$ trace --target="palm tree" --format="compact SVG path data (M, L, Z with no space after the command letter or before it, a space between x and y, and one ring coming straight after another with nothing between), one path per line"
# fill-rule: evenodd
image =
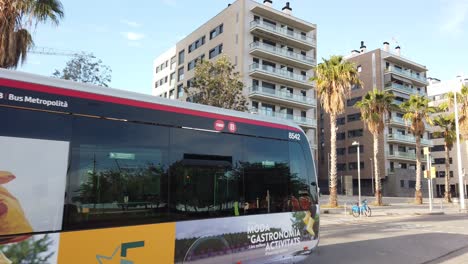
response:
M449 160L449 153L452 148L454 143L456 139L455 124L455 120L453 113L449 115L438 115L433 121L435 126L436 125L438 126L443 130L434 132L435 137L444 137L445 157L445 192L444 197L446 202L451 202L450 192L449 173L450 169Z
M465 146L468 152L468 86L464 85L461 88L460 92L457 93L457 100L459 111L459 125L460 133L462 138L465 142ZM455 93L451 92L447 94L448 100L448 102L443 104L442 107L447 108L453 108L454 106L454 94Z
M330 163L329 182L330 198L329 202L330 206L334 207L338 206L337 195L337 178L336 155L336 130L337 132L336 119L337 115L343 113L345 108L345 99L349 96L352 85L357 85L362 86L355 64L344 60L342 56L331 56L329 60L323 59L323 63L321 63L314 68L315 72L315 76L311 80L316 82L316 90L321 103L322 108L330 115L331 134L330 138L331 144L330 155L331 159Z
M0 68L16 68L20 62L24 63L28 51L33 45L32 35L27 31L41 23L45 23L49 20L57 25L60 18L64 16L62 5L59 0L2 0L0 3Z
M384 119L385 115L389 114L391 110L397 107L392 103L395 97L392 92L380 91L374 88L374 90L368 92L362 100L356 103L356 107L360 109L361 113L361 119L366 123L369 130L373 136L373 143L374 151L373 155L375 182L375 197L377 205L382 205L382 197L379 170L379 163L377 158L378 152L378 142L379 136L383 131L385 127Z
M429 106L429 99L423 96L415 95L411 95L410 99L399 106L405 113L403 117L406 120L410 122L410 129L412 133L416 139L416 173L415 196L415 204L422 204L421 179L421 138L425 131L425 120L428 124L432 124L432 120L430 119L429 114L435 112L435 108Z

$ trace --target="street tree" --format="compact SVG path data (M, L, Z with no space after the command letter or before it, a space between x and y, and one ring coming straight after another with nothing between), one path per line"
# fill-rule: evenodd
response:
M433 107L429 106L429 99L423 96L415 95L411 95L409 101L403 102L400 106L404 113L403 119L404 119L410 123L410 130L414 136L416 141L416 168L415 201L416 204L422 204L423 200L421 189L421 138L426 130L425 122L432 125L432 121L430 117L430 113L434 113L436 109Z
M0 0L0 68L15 68L26 61L28 50L32 48L34 44L30 31L35 29L39 23L45 23L49 21L58 26L60 20L64 15L63 8L61 2L57 0Z
M326 59L314 68L315 76L310 80L316 82L316 90L322 107L325 112L329 114L330 118L330 142L330 160L329 183L330 196L329 201L329 205L332 207L337 207L338 205L337 191L336 136L337 127L336 122L337 115L343 113L345 108L345 100L349 97L351 89L354 85L362 86L355 64L344 60L342 56L331 56L328 60Z
M441 114L437 116L433 119L434 124L440 128L440 131L435 131L434 134L437 138L441 137L444 139L445 161L445 191L444 198L446 202L451 202L450 189L449 175L450 169L449 159L450 159L449 153L452 148L455 141L456 141L455 122L455 118L453 113L448 115L446 114Z
M377 159L379 147L379 136L383 131L385 127L385 117L389 115L391 110L398 108L392 103L395 97L392 92L384 91L380 91L375 88L373 90L368 92L361 101L357 102L355 106L360 109L361 115L361 119L366 123L369 130L373 136L373 145L374 149L373 154L375 184L375 194L376 204L380 206L382 205L382 198L379 165L378 159Z
M460 134L462 138L465 142L465 147L468 152L468 86L464 85L461 88L460 92L457 93L457 100L459 111L459 120L458 118ZM454 93L450 91L447 95L448 102L443 104L443 107L454 109Z
M247 104L246 99L242 92L244 86L240 78L239 73L234 71L235 67L230 61L228 57L224 55L214 62L206 60L199 61L195 69L194 77L190 87L183 87L189 99L193 102L212 106L241 111L247 110Z
M77 54L70 60L66 64L65 68L60 71L56 69L54 73L53 72L53 77L84 83L88 83L97 85L107 87L111 80L111 70L109 66L103 65L101 60L96 58L92 54L80 53L82 54Z

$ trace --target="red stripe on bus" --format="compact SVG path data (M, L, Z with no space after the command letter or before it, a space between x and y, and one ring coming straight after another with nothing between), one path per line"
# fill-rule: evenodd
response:
M67 96L98 101L108 102L122 105L135 106L135 107L172 112L215 119L221 119L249 124L269 127L295 131L301 131L298 129L284 125L249 119L205 112L197 110L186 109L177 107L169 106L129 99L92 93L61 88L39 84L0 78L0 84L8 87L41 92L52 94Z

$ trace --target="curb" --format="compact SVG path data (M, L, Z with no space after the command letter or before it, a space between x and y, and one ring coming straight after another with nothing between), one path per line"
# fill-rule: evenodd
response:
M425 213L413 213L413 215L445 215L445 213L443 212L429 212Z

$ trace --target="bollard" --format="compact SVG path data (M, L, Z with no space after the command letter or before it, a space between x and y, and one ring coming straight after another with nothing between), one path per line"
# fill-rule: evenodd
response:
M347 214L347 203L345 202L344 209L344 213L346 217Z
M443 210L443 199L440 199L440 209Z

